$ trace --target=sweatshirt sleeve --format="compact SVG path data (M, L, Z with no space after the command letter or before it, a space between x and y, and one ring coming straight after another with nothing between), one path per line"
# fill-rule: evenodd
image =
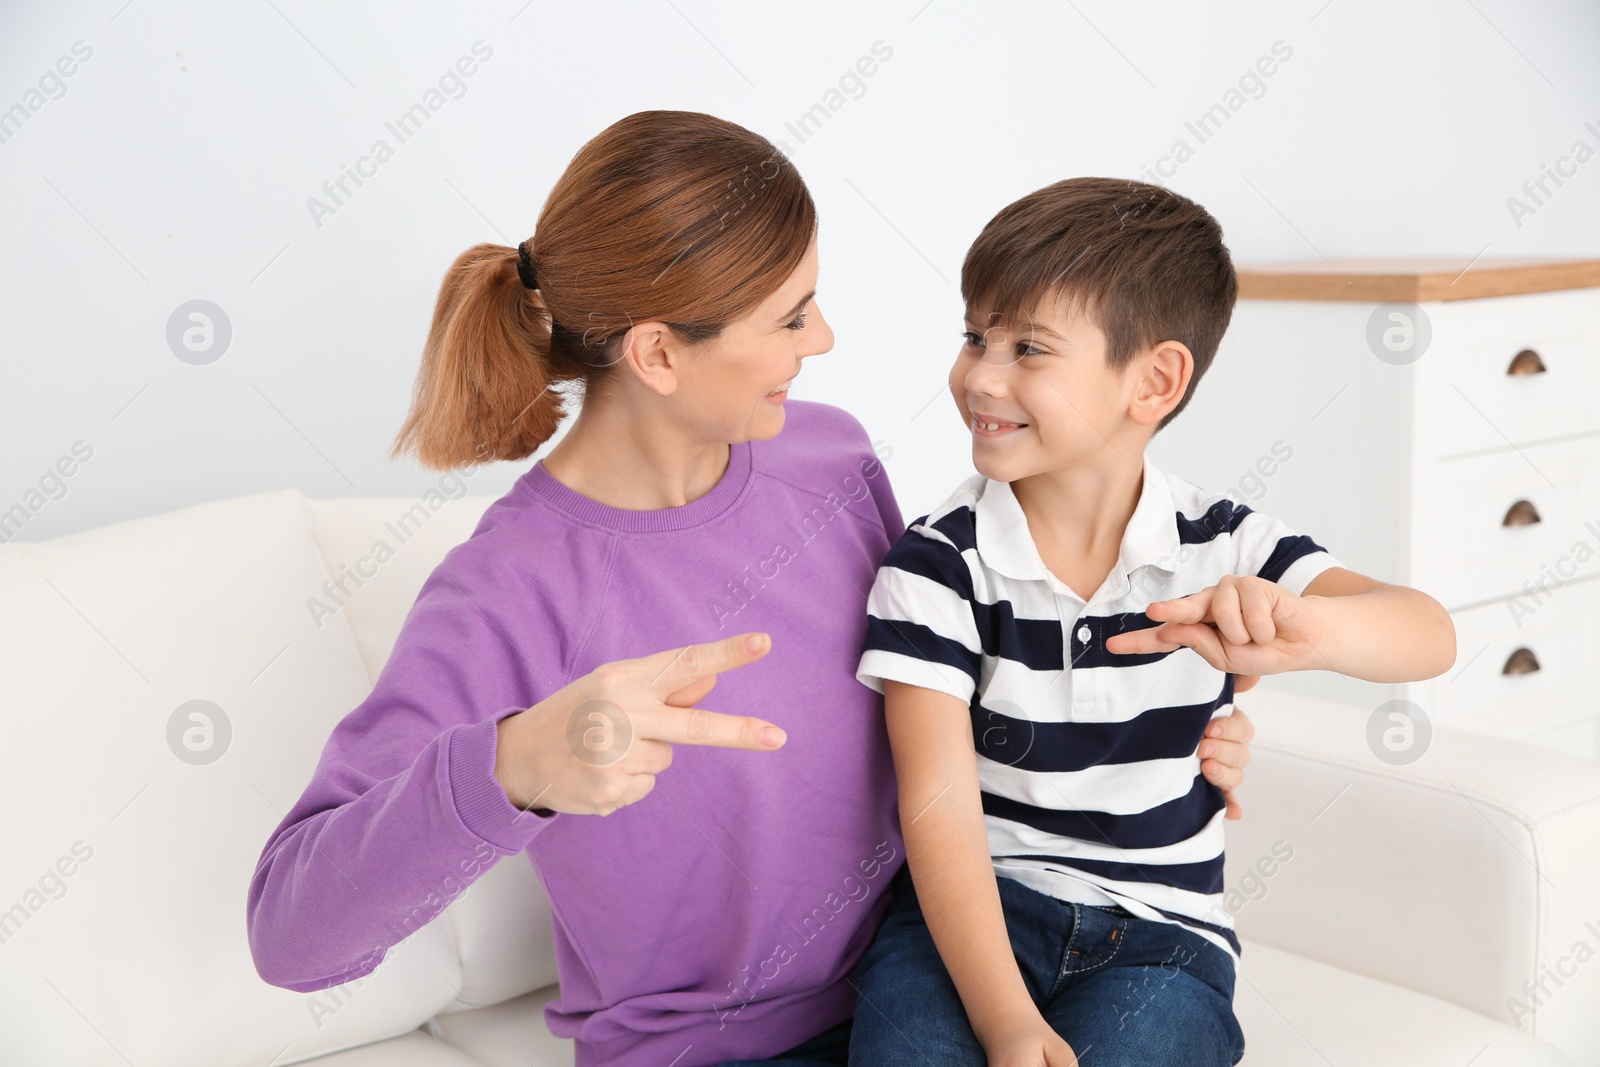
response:
M333 728L309 784L267 841L250 883L247 906L248 937L255 966L266 983L301 992L324 989L371 973L391 948L430 921L502 856L521 851L560 815L519 810L493 777L499 720L528 708L556 689L521 650L541 646L524 620L541 615L529 605L505 604L514 583L475 577L470 561L483 557L469 542L451 551L425 582L371 694Z
M889 480L888 472L875 453L870 452L860 461L859 469L869 485L877 510L885 531L888 544L892 545L906 531L906 524Z

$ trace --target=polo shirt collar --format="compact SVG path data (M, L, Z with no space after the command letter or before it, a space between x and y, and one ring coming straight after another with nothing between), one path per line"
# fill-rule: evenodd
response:
M1026 517L1009 483L986 478L982 494L974 506L977 544L985 565L1015 579L1058 581L1044 563L1030 533ZM1150 566L1170 576L1175 574L1180 544L1174 500L1165 475L1144 455L1140 495L1121 540L1118 561L1124 574L1131 575L1141 566Z

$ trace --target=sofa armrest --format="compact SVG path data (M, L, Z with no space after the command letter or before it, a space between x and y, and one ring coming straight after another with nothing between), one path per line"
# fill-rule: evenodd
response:
M1279 692L1264 684L1237 701L1259 729L1241 796L1245 817L1228 825L1226 900L1241 936L1456 1003L1557 1046L1579 1064L1600 1062L1600 911L1600 764L1528 745L1436 725L1421 757L1404 766L1381 761L1367 745L1369 709ZM1240 969L1241 982L1250 979L1248 947Z

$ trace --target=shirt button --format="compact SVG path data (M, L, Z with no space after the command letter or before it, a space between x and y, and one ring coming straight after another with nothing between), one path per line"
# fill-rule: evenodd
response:
M1086 625L1082 625L1078 630L1076 636L1080 642L1086 644L1090 641L1092 634L1090 628Z

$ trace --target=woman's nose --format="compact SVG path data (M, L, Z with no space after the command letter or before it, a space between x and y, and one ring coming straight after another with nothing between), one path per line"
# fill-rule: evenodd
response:
M834 344L834 334L819 305L813 300L810 314L816 318L812 328L803 331L804 342L799 353L803 357L825 353L831 350Z

